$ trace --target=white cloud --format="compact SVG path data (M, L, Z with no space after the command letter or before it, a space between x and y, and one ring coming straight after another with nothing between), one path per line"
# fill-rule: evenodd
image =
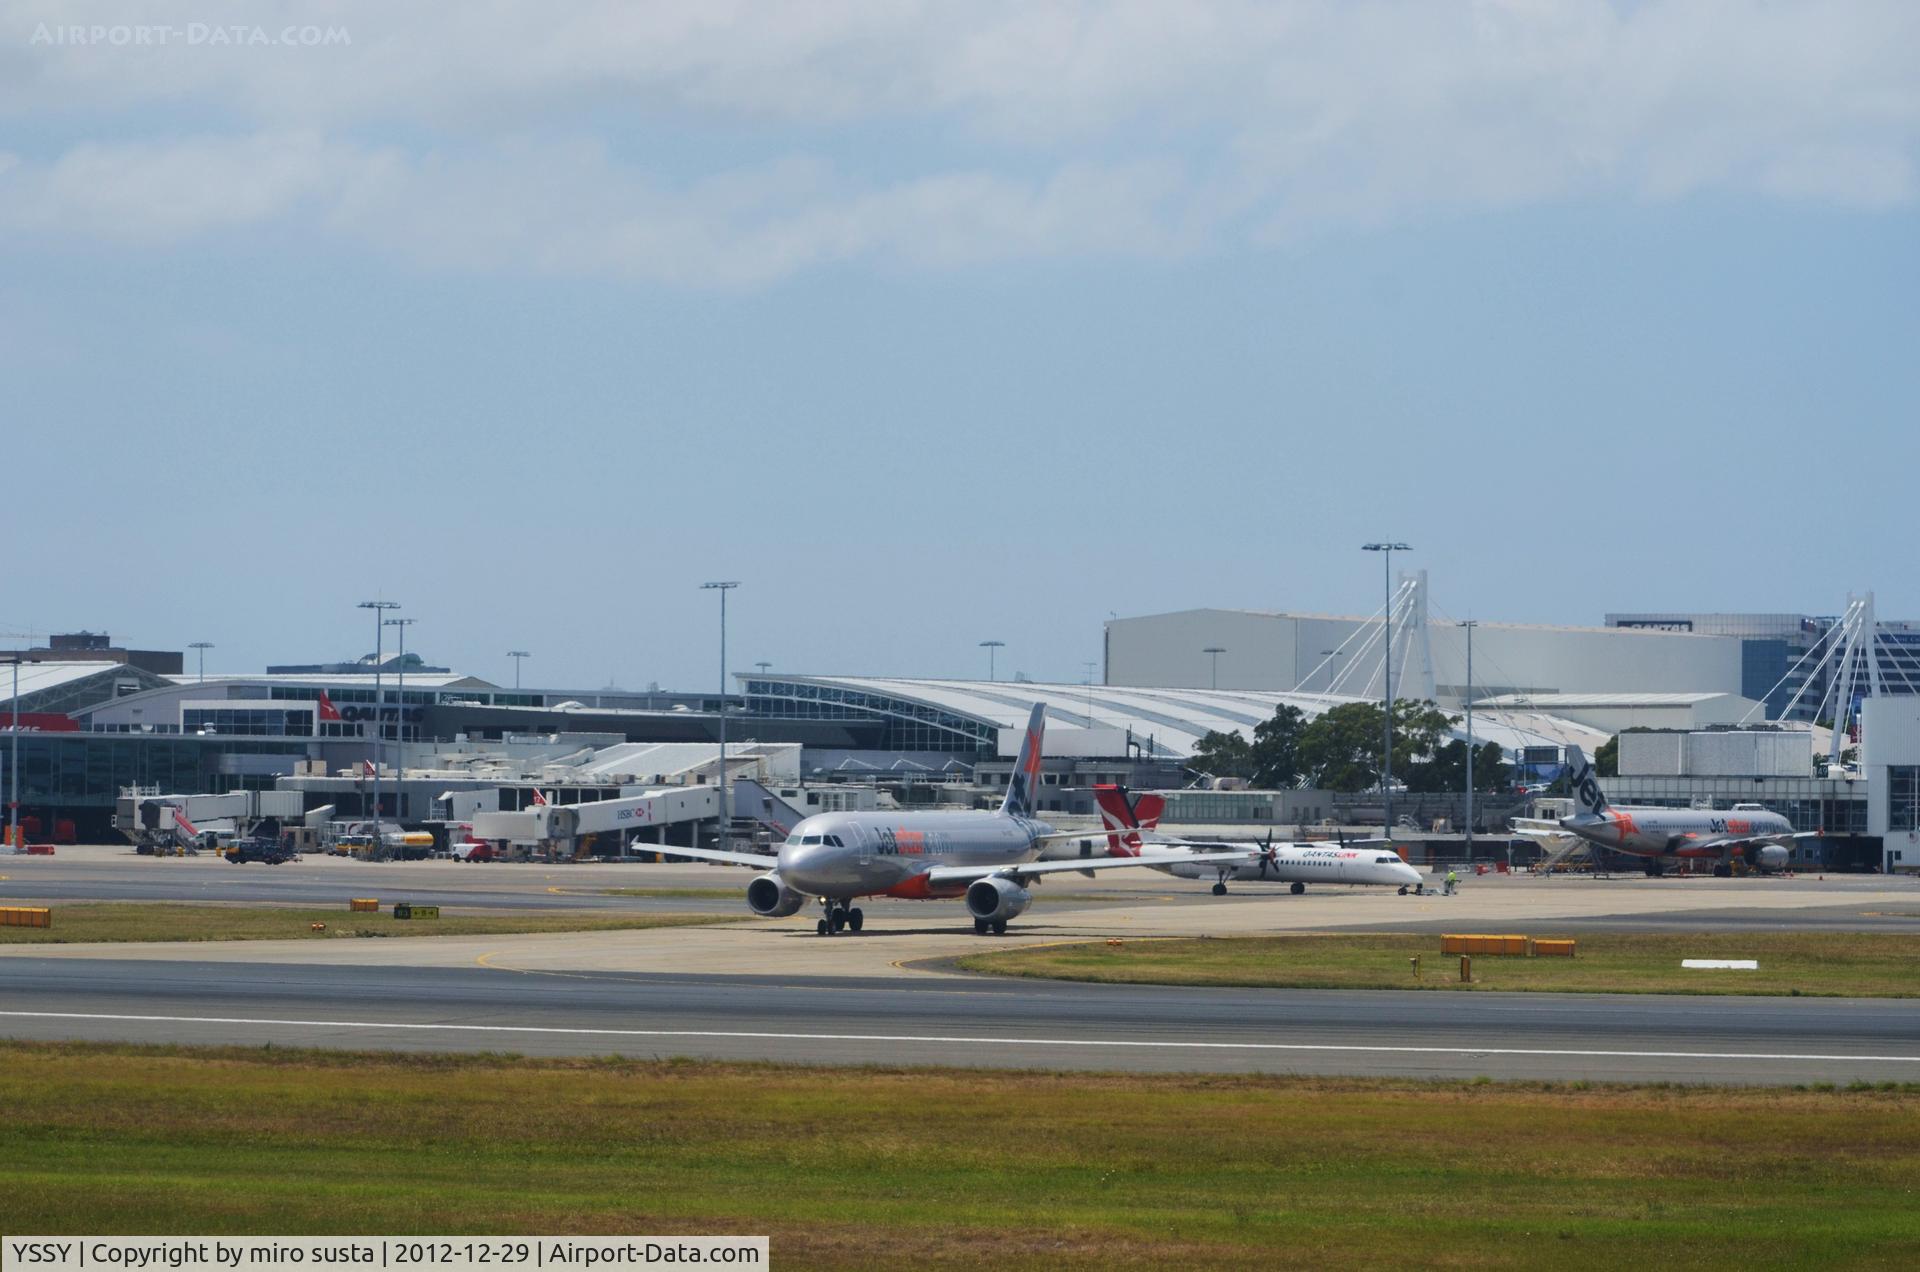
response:
M1913 204L1920 139L1920 6L1899 1L1653 0L1631 5L1578 0L1199 2L1036 0L956 6L888 0L757 6L734 0L547 5L501 0L447 11L364 2L196 5L195 21L278 30L306 22L347 31L351 43L324 48L34 42L39 25L177 23L177 5L24 3L9 12L0 51L0 113L53 121L77 142L0 158L0 224L138 243L176 241L247 225L317 230L448 268L611 273L692 283L746 284L827 262L871 258L935 267L1006 258L1222 251L1327 226L1593 196L1665 200L1710 191L1877 209Z

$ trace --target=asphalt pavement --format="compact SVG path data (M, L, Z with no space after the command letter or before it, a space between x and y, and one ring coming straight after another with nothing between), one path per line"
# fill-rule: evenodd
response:
M759 977L506 970L492 967L393 967L129 961L21 956L0 960L0 1032L12 1037L149 1042L706 1058L838 1064L921 1065L1181 1072L1256 1072L1508 1079L1746 1083L1920 1081L1920 1010L1904 1000L1198 989L947 978Z

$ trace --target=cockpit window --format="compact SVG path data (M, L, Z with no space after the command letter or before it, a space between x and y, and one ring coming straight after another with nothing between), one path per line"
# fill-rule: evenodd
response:
M1376 858L1376 864L1391 864L1398 863L1401 859L1396 855L1381 855Z
M822 836L816 835L806 835L801 840L802 845L816 845L822 843Z

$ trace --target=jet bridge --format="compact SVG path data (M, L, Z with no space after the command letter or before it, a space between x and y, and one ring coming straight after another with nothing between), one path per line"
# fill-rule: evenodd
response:
M299 823L304 819L304 797L299 791L236 791L223 794L172 794L129 788L119 796L113 824L142 854L194 846L250 835L268 822L284 825Z
M673 827L691 827L719 816L719 794L715 786L679 786L655 788L626 788L619 798L574 804L543 804L515 812L475 812L472 817L472 838L500 845L509 856L540 856L552 860L578 859L599 845L622 849L636 843L647 849L669 844Z

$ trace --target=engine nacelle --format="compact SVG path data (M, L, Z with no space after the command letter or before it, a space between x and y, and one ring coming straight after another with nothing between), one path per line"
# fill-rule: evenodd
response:
M767 873L753 879L747 887L747 903L756 916L776 918L787 917L797 912L806 902L806 896L787 887L776 873Z
M1754 866L1762 872L1769 873L1785 870L1789 863L1789 850L1783 846L1775 845L1760 846L1753 850L1751 859Z
M1032 893L1010 880L1000 876L991 876L974 881L968 888L965 897L968 910L976 920L987 922L1006 922L1024 912L1032 902Z

